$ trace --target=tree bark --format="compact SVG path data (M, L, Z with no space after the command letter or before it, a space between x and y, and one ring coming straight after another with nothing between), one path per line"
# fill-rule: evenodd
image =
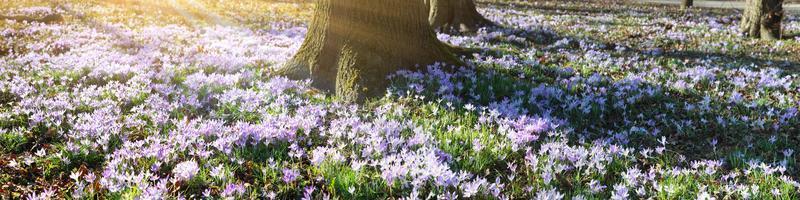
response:
M430 8L429 15L429 21L431 25L436 31L448 33L464 33L475 32L482 27L495 25L494 23L484 17L477 11L476 6L473 0L425 0Z
M682 0L681 5L682 9L687 9L693 6L693 0Z
M781 24L784 15L784 11L782 5L784 0L747 0L747 6L743 15L741 25L741 30L746 36L768 40L780 39L782 37Z
M313 87L328 92L334 92L346 101L362 101L366 98L383 96L388 85L387 76L399 70L406 69L413 70L420 66L425 66L438 62L454 64L460 61L450 52L450 48L436 38L434 31L429 25L427 19L428 8L422 0L318 0L313 18L304 42L298 53L279 70L278 74L284 75L292 79L311 79Z

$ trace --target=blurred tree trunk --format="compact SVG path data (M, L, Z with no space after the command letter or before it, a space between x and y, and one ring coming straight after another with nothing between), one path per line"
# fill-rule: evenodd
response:
M682 9L687 9L693 6L693 0L682 0L681 5Z
M494 25L494 23L484 17L477 11L476 6L473 0L425 0L430 8L429 15L429 21L432 27L437 31L449 33L462 33L475 32L481 27Z
M9 20L21 22L25 21L28 22L36 22L49 24L52 23L58 23L64 21L63 17L59 14L51 14L45 16L41 18L37 18L26 16L8 16L0 15L0 20Z
M427 19L428 8L423 0L318 0L306 38L298 53L279 70L278 74L284 75L292 79L311 79L313 87L328 92L334 92L346 101L361 101L368 97L378 97L384 95L388 83L387 76L399 70L407 69L411 70L437 62L442 62L455 64L460 62L451 52L451 48L438 40Z
M780 39L782 34L781 27L781 22L784 15L784 11L782 7L783 0L747 0L747 7L743 15L741 25L741 31L749 37L758 38L769 40Z

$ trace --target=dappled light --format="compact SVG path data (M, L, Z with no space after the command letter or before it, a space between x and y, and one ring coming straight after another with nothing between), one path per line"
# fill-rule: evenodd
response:
M693 0L693 6L681 6L679 1L536 1L374 0L252 0L230 1L208 0L20 0L0 3L0 154L0 196L15 199L650 199L800 199L799 167L800 131L800 19L793 0L784 2L779 38L761 38L741 29L744 10L706 6L716 2Z

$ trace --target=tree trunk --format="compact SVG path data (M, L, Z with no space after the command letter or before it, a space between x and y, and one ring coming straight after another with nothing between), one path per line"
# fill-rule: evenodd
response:
M747 0L747 8L743 14L741 26L741 31L749 37L758 38L769 40L780 39L782 34L781 29L781 22L784 15L782 5L784 0Z
M687 9L693 6L693 0L682 0L681 4L681 8L683 9Z
M399 70L406 69L413 70L419 67L439 62L454 64L460 61L450 52L450 48L437 39L427 20L427 7L422 0L318 0L313 18L305 40L299 51L278 73L293 79L311 79L313 87L328 92L334 92L346 101L361 101L368 97L378 97L384 95L388 83L387 76Z
M21 22L25 21L30 22L36 22L48 24L61 22L65 19L59 14L51 14L40 18L35 18L27 16L8 16L0 15L0 20L9 20Z
M429 21L432 27L437 31L449 33L459 33L475 32L480 28L486 26L492 26L495 24L484 17L477 11L476 6L473 0L425 0L430 8L429 17Z

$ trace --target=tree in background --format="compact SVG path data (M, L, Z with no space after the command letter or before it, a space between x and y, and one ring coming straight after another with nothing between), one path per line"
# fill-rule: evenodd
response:
M47 23L45 24L56 23L63 21L65 19L59 14L50 14L41 18L37 18L26 16L8 16L0 15L0 20L9 20L21 22L23 21L32 22Z
M742 21L740 26L743 33L750 37L756 38L760 38L768 40L780 39L782 37L781 22L783 20L784 12L782 5L784 0L747 0L747 6L743 15Z
M376 97L384 95L388 83L387 76L401 69L415 69L415 66L424 66L438 62L459 63L458 59L451 52L452 48L439 41L428 22L428 7L423 0L318 0L306 38L299 51L278 73L293 79L311 79L314 87L327 92L334 92L346 101L361 101L368 97Z
M682 9L687 9L693 6L693 0L682 0L681 5Z
M476 6L473 0L425 0L430 8L429 15L429 22L434 29L441 32L452 33L462 33L475 32L480 28L486 26L492 26L495 24L484 17L477 11Z

